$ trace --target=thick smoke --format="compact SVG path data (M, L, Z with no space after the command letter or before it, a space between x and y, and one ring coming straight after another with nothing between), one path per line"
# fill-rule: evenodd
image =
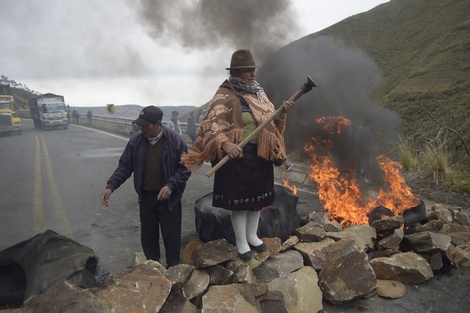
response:
M230 51L246 48L252 51L258 63L262 65L257 78L274 104L278 106L298 90L305 82L308 74L319 86L298 100L296 107L289 114L286 135L286 145L290 154L295 154L306 160L304 147L320 130L314 119L323 116L342 116L350 120L351 124L337 143L332 153L343 168L352 164L356 166L361 173L367 173L369 180L381 177L375 161L376 156L387 152L388 143L397 136L400 122L399 117L369 100L373 90L383 79L380 71L375 62L360 49L345 46L343 42L327 37L309 36L290 44L279 50L283 46L293 40L299 31L295 14L289 1L280 0L260 1L241 0L237 1L222 0L170 1L140 0L137 9L150 35L158 41L179 45L189 50L208 50L223 47ZM230 56L226 55L227 65Z
M299 27L296 21L296 16L290 1L280 0L259 1L243 0L197 0L191 1L177 0L169 1L141 0L137 5L137 9L145 24L150 35L157 40L171 44L177 44L188 49L205 50L223 47L235 49L251 49L257 59L263 61L272 53L284 45L292 41L298 33ZM129 2L129 5L135 7L135 2Z
M381 174L374 159L380 154L387 154L390 142L398 135L400 119L397 115L369 99L373 89L384 79L376 63L360 49L348 47L341 41L323 36L309 36L286 46L268 58L259 72L257 78L273 103L277 106L294 94L307 80L307 74L315 81L318 86L298 100L295 107L289 112L285 137L287 149L291 153L295 152L302 160L307 158L304 149L305 144L311 141L311 138L319 136L321 132L319 125L315 121L317 117L328 116L342 116L350 120L351 124L337 140L330 154L335 158L340 168L348 168L351 164L357 167L358 172L365 173L369 178L379 183Z

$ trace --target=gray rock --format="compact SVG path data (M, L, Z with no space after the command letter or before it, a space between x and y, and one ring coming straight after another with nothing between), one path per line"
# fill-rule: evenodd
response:
M318 285L318 277L316 271L312 268L306 265L297 271L275 279L268 283L268 287L270 291L274 290L280 292L284 297L285 304L289 313L318 312L323 309L322 300L322 293Z
M80 288L70 282L63 280L54 285L39 297L39 295L30 297L24 304L24 308L30 312L41 313L60 313L64 312L71 313L111 313L111 307L105 302L96 297L90 290ZM19 313L15 309L14 313Z
M449 250L447 251L446 255L449 260L456 266L469 268L470 266L470 248L469 246L465 247L455 247L451 246Z
M394 249L398 248L404 237L404 233L403 228L398 228L393 230L393 233L380 240L378 243L378 246L385 249Z
M266 298L266 294L268 290L266 285L250 284L230 284L232 285L215 286L211 286L206 294L202 297L203 311L205 313L218 313L222 312L227 313L257 313L261 312L260 307L260 301Z
M169 268L164 275L171 283L172 284L171 293L179 293L186 282L189 280L194 269L194 267L190 265L182 264L178 264L180 265L176 265Z
M343 233L350 236L350 238L354 240L357 247L362 250L365 251L369 249L373 249L375 245L375 241L377 237L376 231L374 228L367 225L354 225L344 229Z
M371 225L371 227L375 228L378 233L387 233L402 226L404 224L404 220L403 216L394 216L392 217L386 218L378 220L373 221Z
M192 304L189 300L185 298L182 294L177 293L169 296L169 297L162 307L160 311L157 312L160 313L199 313L200 311L199 309Z
M219 264L227 261L236 259L238 257L238 253L235 247L224 239L220 239L212 241L197 246L192 255L192 261L193 265L197 268L202 268L211 266Z
M406 284L422 284L433 276L432 270L428 262L421 256L413 252L407 252L405 253L399 253L389 257L382 257L371 260L370 263L378 279L399 281Z
M158 312L163 305L170 293L171 287L171 282L165 278L159 269L149 263L145 263L133 268L129 268L109 279L105 288L101 289L96 292L97 297L103 301L109 304L113 312L130 312L137 313Z
M301 253L304 259L304 264L312 267L316 270L321 270L322 268L328 253L328 248L336 242L332 239L326 238L319 242L303 242L297 243L294 247L294 249Z
M427 231L406 235L405 238L413 250L418 253L425 253L430 254L438 251L441 252L445 252L449 249L451 242L451 237L445 234L441 234Z
M281 251L285 251L291 248L301 240L296 236L290 236L287 240L282 243L281 247Z
M253 273L253 272L250 266L246 264L240 264L236 269L235 276L236 274L236 279L238 283L244 283L253 284L257 282L257 280Z
M470 212L468 211L463 211L460 209L456 209L452 211L452 215L454 222L455 223L467 226L470 226Z
M234 272L220 265L214 265L216 266L209 267L205 269L206 271L210 276L210 285L223 285L232 283L236 281L236 277Z
M275 255L271 257L265 262L255 268L253 272L258 282L259 283L264 282L268 282L276 278L280 277L297 270L304 266L303 259L302 255L298 251L290 250L285 252Z
M322 225L317 224L319 223L313 222L309 222L309 223L303 226L296 229L295 232L296 236L302 241L307 242L317 242L322 240L326 235L326 233Z
M182 288L182 294L189 300L193 299L204 294L209 287L210 277L208 273L202 270L195 269L192 273L190 278Z
M367 255L363 250L358 248L353 240L342 240L330 246L329 252L322 269L319 274L319 285L325 299L334 304L339 304L351 301L351 300L368 296L375 291L377 287L376 276L369 262Z
M439 207L433 206L430 213L428 216L428 219L432 219L441 220L448 224L453 222L453 218L452 213L448 208Z

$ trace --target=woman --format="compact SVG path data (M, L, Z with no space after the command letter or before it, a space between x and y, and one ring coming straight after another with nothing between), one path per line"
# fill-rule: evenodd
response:
M261 239L257 235L260 212L272 204L275 196L273 162L277 160L285 160L286 156L283 135L285 124L285 113L290 110L293 105L293 101L283 101L284 112L279 119L270 123L248 144L242 149L237 145L267 119L275 113L275 109L256 80L255 69L257 68L250 50L237 50L232 55L230 67L225 69L230 71L230 78L224 81L215 94L200 125L193 149L182 156L182 161L188 169L194 170L200 167L204 161L211 161L213 166L228 154L231 160L215 172L213 191L213 206L223 208L231 211L231 219L236 239L236 244L239 255L243 260L250 260L252 256L250 247L259 252L265 251L266 247Z

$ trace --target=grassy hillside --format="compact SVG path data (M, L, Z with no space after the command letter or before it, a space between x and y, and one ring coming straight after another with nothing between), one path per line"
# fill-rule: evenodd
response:
M470 156L466 155L465 144L470 147L470 123L467 119L470 115L470 0L393 0L367 12L353 16L311 36L326 35L341 39L348 45L360 47L377 62L386 79L373 91L372 98L384 106L399 114L402 119L402 131L405 136L412 136L418 145L436 138L440 130L445 130L446 126L453 129L442 132L440 136L445 136L448 144L462 168L470 163Z

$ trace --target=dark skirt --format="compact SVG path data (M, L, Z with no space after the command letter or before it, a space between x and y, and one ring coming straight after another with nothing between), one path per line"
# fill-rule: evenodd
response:
M275 193L274 188L274 175L272 162L261 158L257 156L257 144L247 144L243 149L244 157L230 160L219 169L215 174L213 190L213 206L235 211L258 211L270 205L274 202Z

